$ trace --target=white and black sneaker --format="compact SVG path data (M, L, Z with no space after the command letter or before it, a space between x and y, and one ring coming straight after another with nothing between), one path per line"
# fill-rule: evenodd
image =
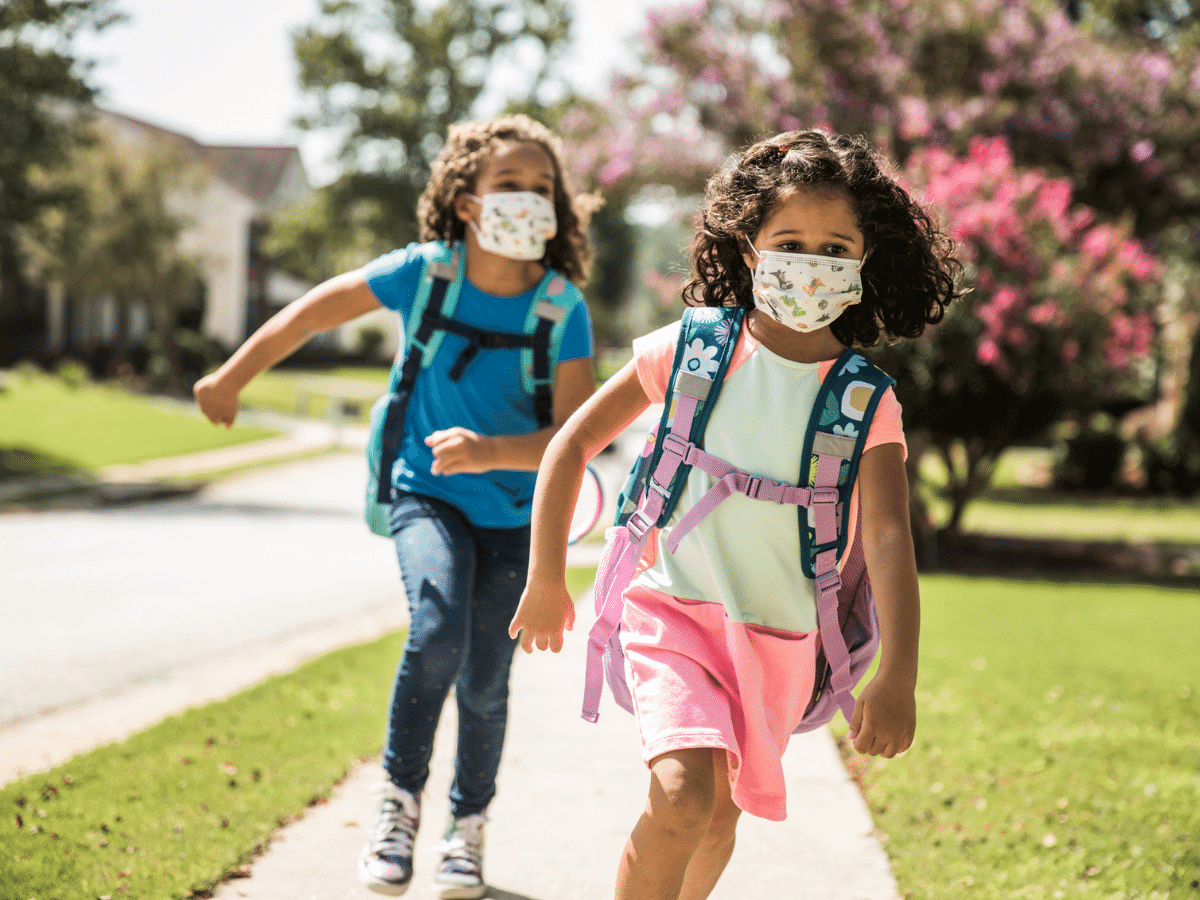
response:
M485 896L487 889L482 872L483 831L486 818L483 812L459 818L451 818L441 847L442 857L434 880L437 896L443 900L476 900Z
M379 797L379 808L367 842L359 858L358 869L360 882L374 892L395 896L403 894L408 890L413 874L413 856L414 842L420 819L420 799L409 791L399 788L389 781L375 785L374 791Z

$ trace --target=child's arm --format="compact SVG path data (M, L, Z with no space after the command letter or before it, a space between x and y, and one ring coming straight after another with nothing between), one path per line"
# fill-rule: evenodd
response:
M426 444L432 448L434 460L431 470L433 475L476 474L496 469L535 471L539 469L547 444L568 419L596 390L592 356L560 362L555 372L552 413L554 425L524 434L486 436L462 427L454 427L433 432L426 439Z
M292 353L314 335L356 318L381 306L360 273L356 271L335 277L317 286L273 316L248 338L222 366L196 383L193 393L201 410L211 422L231 427L237 415L239 393L252 378Z
M651 404L638 378L634 363L630 362L577 410L550 441L537 479L533 502L531 549L527 584L509 630L512 637L520 633L521 646L528 653L535 648L557 652L562 648L564 630L570 630L574 622L574 605L565 584L566 552L570 523L586 463L632 423Z
M888 442L869 449L862 457L859 474L863 547L879 618L880 656L878 671L857 700L849 733L857 751L891 758L911 746L915 730L915 690L917 675L920 611L918 579L910 528L907 481L901 444Z

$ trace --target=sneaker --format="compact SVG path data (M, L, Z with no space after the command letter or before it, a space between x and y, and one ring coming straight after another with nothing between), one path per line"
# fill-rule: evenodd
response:
M367 842L359 858L358 869L360 882L374 892L395 896L405 893L409 887L413 873L413 849L420 816L420 799L409 792L397 787L389 781L377 784L373 790L380 798L378 812Z
M487 890L482 873L483 829L486 818L483 812L460 818L451 818L445 837L440 847L442 857L434 882L440 900L476 900L485 896Z

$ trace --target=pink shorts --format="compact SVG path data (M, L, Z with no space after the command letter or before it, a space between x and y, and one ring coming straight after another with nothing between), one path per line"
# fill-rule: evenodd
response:
M680 749L717 748L726 750L732 799L740 809L763 818L780 821L786 817L786 793L781 758L794 728L798 725L813 693L818 643L816 631L798 635L730 621L722 604L676 598L634 584L625 594L623 642L629 683L642 744L643 759L647 764L662 753Z

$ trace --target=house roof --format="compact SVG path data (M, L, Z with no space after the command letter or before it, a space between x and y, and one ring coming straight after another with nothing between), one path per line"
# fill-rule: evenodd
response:
M213 164L216 175L255 201L265 203L271 200L279 190L288 169L299 153L295 146L277 146L221 145L205 147L205 155Z
M113 110L101 109L102 114L142 130L154 143L163 143L209 164L217 177L257 203L268 203L274 199L284 185L284 180L291 165L300 163L298 147L291 145L245 145L233 144L211 145L205 144L186 134Z

